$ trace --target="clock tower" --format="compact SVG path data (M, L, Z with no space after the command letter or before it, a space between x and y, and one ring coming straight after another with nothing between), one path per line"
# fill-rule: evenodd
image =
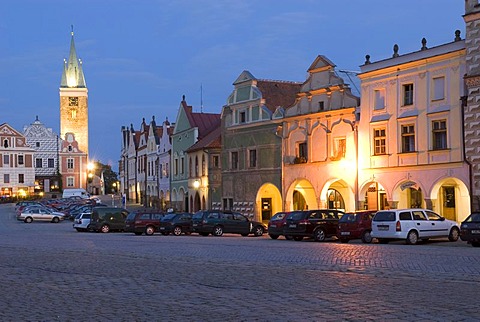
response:
M77 58L74 41L73 27L72 26L71 37L69 60L64 59L64 65L60 88L60 134L63 139L67 133L73 133L78 143L78 147L80 151L86 154L88 159L88 92L82 68L82 61Z

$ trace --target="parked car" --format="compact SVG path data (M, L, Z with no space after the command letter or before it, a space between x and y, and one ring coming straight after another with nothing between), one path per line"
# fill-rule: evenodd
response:
M136 235L141 235L145 232L145 235L152 235L159 230L160 221L164 216L166 214L162 213L145 211L136 211L138 212L133 212L128 215L125 221L125 232L132 232Z
M107 233L111 231L125 231L125 220L129 213L126 209L113 207L94 207L92 211L90 226L90 230L97 232Z
M17 220L23 221L26 223L30 223L33 221L46 221L50 222L57 223L64 220L64 214L59 212L55 212L48 209L35 206L30 207L26 209L17 215Z
M200 210L192 216L192 231L204 236L211 234L215 236L221 236L225 233L241 234L243 236L247 236L252 233L255 236L262 236L267 229L262 223L254 221L250 221L247 217L239 213L226 211L212 210Z
M338 226L338 230L337 237L341 242L346 243L353 239L361 239L363 243L372 243L371 230L371 225L372 219L376 212L377 211L359 211L357 212L349 212L345 214L339 219Z
M335 209L319 209L317 210L310 210L300 211L291 216L287 217L284 231L284 235L293 237L293 240L300 241L305 237L312 238L316 241L325 241L326 238L337 236L338 224L339 219L345 213Z
M163 235L167 235L171 233L176 236L182 235L182 233L186 234L190 234L192 230L192 213L169 213L162 218L160 222L159 230Z
M291 212L279 212L274 215L270 220L267 227L268 229L268 235L273 239L277 239L279 236L284 235L284 231L287 217L289 216L293 216L294 214L298 212L299 211L295 211ZM290 236L285 236L286 239L292 239L292 237Z
M447 238L453 242L458 240L460 232L458 224L454 221L448 220L432 211L424 209L394 209L390 210L381 210L376 213L372 221L372 230L371 234L373 238L377 238L380 243L387 243L391 240L405 240L407 244L416 244L420 240L426 241L431 238Z
M466 241L474 247L480 247L480 213L471 213L461 224L460 229L460 236L461 240Z
M90 230L90 226L91 212L84 212L86 213L81 213L76 216L74 220L73 227L75 229L79 232L82 232Z

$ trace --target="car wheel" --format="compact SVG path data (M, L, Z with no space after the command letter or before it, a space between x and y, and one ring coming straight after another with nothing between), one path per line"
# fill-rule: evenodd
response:
M303 236L296 236L292 238L294 239L292 240L298 241L302 241L303 240Z
M269 236L270 238L275 240L278 239L279 235L277 235L269 234Z
M147 226L145 230L145 234L149 236L153 235L155 232L155 228L152 226Z
M319 228L314 231L314 240L318 242L322 242L325 241L326 235L324 230L320 228Z
M409 245L413 245L417 244L418 240L418 235L416 231L413 230L409 232L406 239L406 243Z
M349 239L343 239L345 238L339 240L341 241L339 242L344 243L348 243L349 241Z
M34 220L30 217L26 217L28 218L25 218L24 222L26 223L30 223Z
M254 228L254 236L259 237L263 235L264 231L263 227L259 226L258 226Z
M362 235L361 239L363 243L371 243L373 238L372 239L371 232L372 231L367 231L369 230L365 231L364 231Z
M449 241L454 242L458 240L459 238L459 229L455 227L453 227L450 231L450 232L448 237Z
M102 233L108 233L110 232L110 228L109 225L103 224L105 225L102 225L100 230L101 230Z
M472 241L471 243L473 247L480 247L480 242Z
M134 234L138 236L142 235L142 232L134 232Z
M223 235L223 228L220 226L215 226L213 230L213 235L218 237Z
M176 226L173 230L173 235L178 236L182 234L182 228L178 226Z
M59 222L59 218L57 217L53 217L52 220L53 223L58 223Z
M292 236L288 235L286 235L285 238L287 240L291 240L294 238Z

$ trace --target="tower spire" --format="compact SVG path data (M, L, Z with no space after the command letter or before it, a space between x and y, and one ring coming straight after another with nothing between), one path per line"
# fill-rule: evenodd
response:
M82 63L77 57L75 46L74 39L73 25L71 25L71 39L69 57L68 62L65 61L64 66L64 71L62 75L61 87L68 87L72 88L75 87L79 87L83 88L86 87L85 79L81 65Z

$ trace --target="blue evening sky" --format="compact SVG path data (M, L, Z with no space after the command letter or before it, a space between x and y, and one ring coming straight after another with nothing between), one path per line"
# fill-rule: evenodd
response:
M83 62L83 68L89 93L90 157L111 165L117 171L121 145L120 127L133 125L138 130L143 117L149 122L154 114L158 125L167 118L173 123L183 94L188 102L199 113L203 96L203 112L219 114L233 88L232 83L244 69L261 79L305 81L308 67L319 54L325 55L342 70L358 71L368 53L373 61L391 57L394 44L399 44L399 54L420 50L422 37L427 38L427 48L453 41L455 30L459 29L464 39L464 1L444 0L364 0L329 1L325 0L111 0L1 0L0 5L0 124L6 122L20 131L35 120L36 115L48 127L59 133L59 90L64 58L68 58L71 26L73 24L77 54Z

